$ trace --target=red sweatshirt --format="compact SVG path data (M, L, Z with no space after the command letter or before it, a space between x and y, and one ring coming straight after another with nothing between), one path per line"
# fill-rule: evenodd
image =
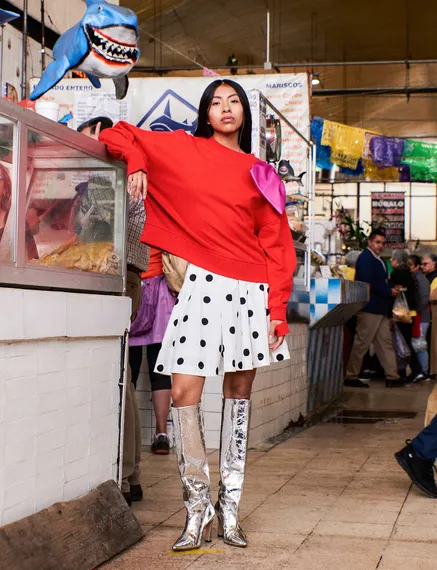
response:
M182 131L166 133L146 131L120 121L116 126L101 133L99 139L106 144L110 153L127 164L128 175L140 170L148 172L147 221L141 240L145 243L176 255L198 266L224 276L236 279L270 284L269 307L271 319L285 321L276 329L279 336L287 333L286 310L292 287L292 278L296 265L296 257L286 214L279 215L259 192L250 175L250 169L257 160L254 156L234 151L211 139L194 137Z

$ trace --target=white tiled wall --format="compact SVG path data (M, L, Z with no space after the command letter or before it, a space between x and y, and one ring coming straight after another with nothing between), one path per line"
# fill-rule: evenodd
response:
M130 301L123 298L36 291L28 291L0 288L0 526L27 516L53 504L57 501L77 498L106 480L117 477L119 390L121 336L129 323ZM113 319L110 328L107 323L112 313Z
M254 384L252 396L252 410L250 440L250 444L254 445L266 439L282 432L292 420L296 422L301 412L304 417L306 412L308 390L307 377L306 352L308 341L308 326L304 324L292 325L288 341L291 356L290 360L259 369ZM220 431L222 398L222 378L216 377L206 378L203 399L203 406L205 417L206 440L208 448L218 448ZM155 426L146 356L144 352L142 367L137 388L137 393L140 409L142 429L142 441L144 445L150 445Z

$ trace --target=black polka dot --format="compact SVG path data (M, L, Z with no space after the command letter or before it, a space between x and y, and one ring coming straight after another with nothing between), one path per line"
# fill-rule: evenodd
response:
M255 330L252 334L252 336L255 340L256 339L259 337L259 333L256 331Z
M268 309L266 309L266 315L269 316L270 314L270 310Z
M229 293L226 297L227 302L228 301L232 301L233 299L232 295L230 294Z
M177 298L175 302L175 304L176 306L179 302L179 298Z
M208 303L207 304L211 302L211 298L209 296L205 296L203 299L204 303Z
M235 369L236 363L236 362L234 359L232 362L232 365Z
M265 287L262 283L259 287L260 290L263 291L265 290Z
M162 372L164 370L164 366L162 365L158 365L157 370L158 372Z
M195 274L191 274L190 277L190 279L193 283L197 278L197 276Z
M191 294L188 299L188 301L190 301L192 297Z
M202 369L204 368L204 364L203 362L199 362L198 365L199 369L203 370Z
M182 344L186 342L186 337L184 336L183 335L180 339L180 343L182 343Z
M172 345L174 348L175 344L175 341L173 341Z
M267 290L268 294L270 291L270 287L268 287Z
M239 312L237 312L237 319L239 316Z
M238 363L238 368L241 370L243 367L243 363L241 362Z
M209 273L206 277L206 281L209 282L213 281L213 276L210 274Z
M189 318L188 315L185 315L183 318L183 322L187 322Z
M177 361L178 366L179 365L182 365L184 363L184 359L183 358L179 358Z
M278 354L276 358L277 358L277 361L283 361L284 359L284 355L282 354Z
M218 377L219 373L219 368L216 368L216 374Z
M250 354L250 350L248 349L244 349L243 353L245 357L246 356L249 356Z
M178 320L177 318L174 322L174 326L177 326L178 322Z
M248 313L249 318L253 316L253 314L254 314L252 310L249 310Z
M208 325L209 321L207 320L209 319L203 318L201 322L202 322L203 325Z
M206 345L206 341L205 340L201 340L200 342L200 346L203 347L207 346Z
M241 305L247 304L246 303L246 299L243 297L241 297L240 300Z
M261 353L259 353L258 356L258 360L262 361L264 359L264 355Z
M236 331L235 327L231 326L233 327L230 327L229 331L231 334L235 334L235 329Z

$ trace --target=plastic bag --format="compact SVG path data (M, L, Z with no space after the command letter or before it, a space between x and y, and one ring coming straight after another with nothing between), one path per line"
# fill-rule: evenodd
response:
M421 337L417 338L412 338L412 346L415 352L418 353L422 353L427 351L427 343L425 338L424 337Z
M405 369L408 364L411 357L411 352L406 342L404 337L396 324L393 324L393 345L396 357L398 369L400 370Z
M412 321L407 301L404 293L403 292L395 299L393 307L393 318L397 321L405 323L411 323Z

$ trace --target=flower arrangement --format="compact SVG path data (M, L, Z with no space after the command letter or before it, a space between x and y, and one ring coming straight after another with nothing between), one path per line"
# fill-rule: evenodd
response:
M335 226L342 239L344 252L352 249L357 250L362 250L367 247L368 237L371 232L376 229L384 229L384 219L382 218L375 219L370 222L364 222L362 226L359 221L355 221L347 212L341 204L336 204L336 209L334 215Z

